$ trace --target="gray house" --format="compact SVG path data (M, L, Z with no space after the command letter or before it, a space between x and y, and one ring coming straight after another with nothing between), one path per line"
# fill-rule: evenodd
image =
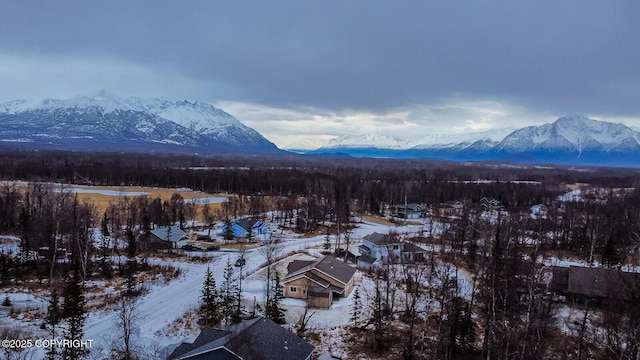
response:
M170 226L166 227L160 227L150 231L146 235L146 239L151 246L156 248L177 249L182 246L187 244L188 237L186 232L182 230L179 226Z
M423 206L419 204L413 203L408 204L396 206L396 217L400 218L409 219L417 219L424 216L425 210Z
M484 209L484 210L493 211L499 211L504 209L504 205L497 198L493 197L485 197L481 198L479 203L480 207Z
M422 262L425 258L426 250L416 245L410 243L406 243L398 240L393 236L388 234L382 234L375 232L363 237L363 244L358 249L361 254L361 258L367 263L369 263L373 266L375 262L370 260L375 259L380 262L401 263ZM364 268L366 264L359 261L358 265Z
M563 295L580 302L586 299L591 299L601 303L604 301L616 300L629 301L640 299L640 273L634 273L621 271L617 269L581 267L577 266L570 266L569 268L557 267L553 269L553 277L550 284L549 290L559 295Z
M267 318L260 317L234 324L224 329L204 329L192 343L183 343L176 347L167 358L168 360L179 359L199 360L210 359L238 360L280 360L284 359L299 360L311 360L315 348L306 341Z

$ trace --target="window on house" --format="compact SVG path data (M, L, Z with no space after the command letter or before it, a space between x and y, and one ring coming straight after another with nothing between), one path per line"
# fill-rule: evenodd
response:
M293 286L290 287L290 292L297 292L297 287Z
M306 290L303 289L302 292L304 294L306 294Z
M393 249L396 250L400 249L399 248L399 245L393 245Z

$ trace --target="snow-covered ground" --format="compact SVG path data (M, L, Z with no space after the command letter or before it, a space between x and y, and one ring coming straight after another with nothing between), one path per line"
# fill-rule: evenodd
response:
M173 334L166 331L170 325L198 306L202 284L207 267L211 269L219 286L223 282L224 268L228 260L232 263L240 256L240 252L217 252L215 256L205 263L194 263L160 260L152 260L158 264L166 263L181 269L180 277L166 284L151 285L147 294L139 298L138 307L137 331L134 337L137 346L147 349L156 349L170 344L185 341L184 334ZM117 315L114 311L93 312L87 319L85 327L85 338L94 340L95 345L92 352L107 351L113 343L120 338ZM242 271L246 276L242 286L245 310L251 311L254 297L258 303L264 302L264 276L259 267L266 261L259 247L258 248L246 251L244 257L248 260ZM345 298L335 302L329 310L318 310L309 323L310 328L331 328L346 324L351 304L351 298ZM297 252L314 247L321 247L325 240L325 235L304 238L292 233L282 234L282 254ZM359 239L363 236L375 232L385 233L391 230L403 234L413 234L422 230L422 226L416 225L394 226L382 225L370 222L363 222L354 231L354 239ZM304 302L292 299L285 299L284 304L288 310L286 314L287 322L296 323L304 310ZM280 267L286 269L286 265L291 259L282 260Z
M109 196L139 196L150 195L149 192L125 191L117 191L95 188L96 189L87 188L85 189L81 188L70 187L62 189L54 189L54 191L58 192L62 191L74 193L92 193Z
M198 263L185 260L165 260L157 258L147 258L148 262L154 265L168 265L181 269L179 277L168 282L161 281L144 283L147 292L138 299L134 344L139 349L143 349L149 356L170 345L193 339L198 333L197 326L185 327L198 305L203 281L207 267L211 268L218 286L223 282L224 269L228 261L233 264L241 254L237 251L208 252L212 257ZM120 327L116 310L93 310L86 319L84 338L94 340L92 354L97 358L108 357L113 344L121 342ZM354 291L348 297L336 300L329 309L311 309L308 314L313 314L307 325L309 329L322 332L325 336L335 336L322 341L337 342L342 327L350 322ZM244 298L243 305L246 311L252 311L255 302L263 308L265 287L264 256L260 246L246 251L244 255L247 262L243 269L242 291ZM281 254L291 254L278 262L277 269L284 277L287 264L294 259L309 259L313 256L320 256L320 251L325 241L325 234L309 237L304 237L293 232L277 230L278 239L282 239ZM443 224L427 221L423 224L410 224L386 225L365 221L357 224L352 233L352 247L357 247L365 235L375 232L382 233L394 232L402 238L409 239L413 236L431 234L436 236L442 232ZM454 265L437 260L434 276L430 279L423 278L424 285L438 287L445 274L451 277L457 274L460 296L470 300L473 288L473 275L460 268L456 270ZM287 324L296 325L305 311L305 302L297 299L285 299L283 303ZM364 302L374 285L374 280L357 271L355 284ZM12 302L46 308L46 301L35 297L15 294L10 296ZM582 261L553 258L545 258L544 265L567 266L574 265L589 266ZM439 306L436 299L424 299L419 306L419 311L436 311ZM404 310L405 295L400 285L395 291L395 310ZM15 245L17 238L1 238L5 249ZM39 323L33 322L27 327L36 334L45 335L38 327ZM333 354L342 355L339 344L335 344ZM12 319L8 323L19 327L20 321ZM369 310L365 307L363 313L363 319ZM333 246L335 239L332 235L331 241ZM497 216L496 212L486 216ZM101 286L97 282L92 288ZM234 266L236 272L240 269Z
M1 252L7 255L14 256L20 253L20 249L19 246L20 242L20 238L13 236L2 235L0 238L0 252Z

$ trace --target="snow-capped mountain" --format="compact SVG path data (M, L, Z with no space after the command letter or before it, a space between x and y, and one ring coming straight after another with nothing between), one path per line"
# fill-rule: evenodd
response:
M332 140L314 152L328 152L345 153L354 156L368 156L402 158L431 158L444 160L465 161L495 160L534 163L552 163L584 165L640 166L640 133L623 124L595 120L582 116L565 116L552 123L518 129L495 129L487 131L463 134L429 134L412 141L405 141L385 135L340 137Z
M354 148L352 149L363 148L386 149L394 150L405 149L411 148L409 142L401 140L393 136L379 133L372 133L374 134L356 135L347 135L335 138L331 140L325 145L321 147L321 149Z
M560 118L552 123L539 126L530 126L514 131L497 144L496 149L501 151L516 152L544 150L549 151L565 151L581 153L585 151L613 152L618 151L634 151L640 149L640 133L622 124L593 120L583 116L569 116Z
M138 98L123 98L103 91L96 94L80 96L65 100L51 99L35 102L16 100L0 104L0 145L4 148L21 148L75 150L158 152L170 152L212 154L220 152L279 152L276 146L229 114L206 103L185 101L145 100Z
M455 148L460 149L470 147L484 143L488 143L492 147L515 129L496 129L490 131L476 132L461 134L430 134L422 136L414 140L402 140L393 136L379 133L360 135L348 135L335 138L329 141L326 145L322 146L319 150L339 149L362 149L366 148L396 150L414 150Z
M415 150L420 149L456 149L461 150L474 149L478 150L483 149L488 149L492 148L506 136L516 129L510 128L500 128L485 131L460 134L435 134L424 136L413 142L413 146L411 148Z

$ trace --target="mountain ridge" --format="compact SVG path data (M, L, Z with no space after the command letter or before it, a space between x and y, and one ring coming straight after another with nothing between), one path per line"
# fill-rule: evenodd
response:
M69 99L46 99L34 102L21 99L0 104L0 143L3 148L30 148L57 149L85 151L91 149L144 152L146 146L153 152L177 152L207 155L232 152L247 153L285 153L255 130L243 124L233 116L207 103L186 101L148 100L135 97L123 98L105 91L94 94L77 96ZM162 148L162 144L168 145L166 150Z
M382 144L367 144L365 140L359 142L358 137L350 136L347 146L341 146L341 139L334 139L326 145L309 153L344 153L354 156L364 156L398 158L427 158L458 161L507 161L533 163L551 163L587 165L640 166L640 142L640 132L620 123L595 120L579 115L572 115L559 118L553 122L537 126L529 126L518 129L499 129L463 134L431 134L411 142L397 139L396 144L407 144L403 147L386 147Z

